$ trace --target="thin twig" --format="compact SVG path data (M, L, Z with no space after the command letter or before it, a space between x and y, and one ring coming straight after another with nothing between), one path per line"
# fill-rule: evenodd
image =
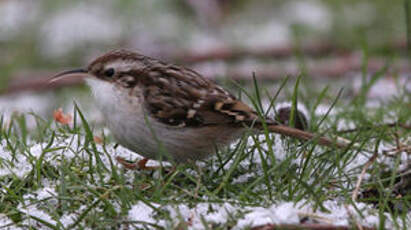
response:
M394 139L396 144L396 148L387 150L384 150L383 153L384 154L387 156L392 157L399 153L404 152L402 151L409 153L411 150L411 146L401 143L400 138L400 134L399 136L398 132L394 132L393 135L394 135Z
M378 151L375 151L373 155L371 157L366 163L363 168L360 175L359 176L357 181L356 186L352 194L352 200L355 202L357 199L360 187L363 179L367 170L373 163L376 159L378 155Z
M319 222L325 223L327 224L331 224L335 223L335 220L333 219L328 218L320 215L316 213L304 212L298 212L298 216L299 216L301 220L301 217L309 217L310 219L317 220Z
M383 150L383 154L387 155L385 156L390 156L390 157L394 156L399 153L401 152L405 152L409 153L411 150L411 146L403 146L399 148L389 149L387 150Z
M354 223L357 229L360 230L364 230L363 226L359 224L356 218L352 213L347 204L344 205L344 206L349 216Z

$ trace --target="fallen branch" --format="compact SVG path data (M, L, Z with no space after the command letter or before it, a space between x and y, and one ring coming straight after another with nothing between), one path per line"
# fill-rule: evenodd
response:
M250 58L248 57L257 58L286 58L291 56L295 54L296 48L290 44L285 46L264 47L258 48L248 48L220 47L201 52L190 51L177 54L172 56L171 58L180 62L187 63L194 63L207 61L224 60L229 60L243 58ZM330 43L320 42L307 44L301 48L300 52L306 55L313 56L322 56L334 53L337 54L345 53L349 52L349 51L340 47L337 48L336 46Z
M176 60L183 63L194 63L219 60L230 60L244 58L274 58L279 59L284 58L288 58L295 55L296 49L295 45L289 44L290 45L278 46L271 46L256 48L239 48L226 46L206 50L208 51L193 51L179 52L173 55L165 54L167 56L172 60ZM304 55L312 57L320 57L330 55L342 55L349 54L351 51L341 46L337 46L334 42L318 41L304 44L298 51ZM402 51L406 46L406 41L395 41L390 44L386 45L385 48L391 50L397 50Z
M217 71L213 68L211 73L203 72L206 77L212 78L216 76L227 76L235 80L251 80L251 71L255 72L257 80L278 80L282 79L286 76L300 76L301 71L297 63L283 63L280 65L275 65L275 63L271 63L264 65L255 65L246 67L242 66L238 68L227 68L227 70ZM356 55L352 55L326 59L327 60L315 60L317 61L310 60L306 62L306 75L313 79L326 79L347 78L347 73L360 72L362 68L363 62L360 55ZM408 59L400 59L390 65L387 74L396 73L411 73L411 65ZM386 64L386 60L383 58L369 58L368 67L367 71L371 74L381 70Z
M36 76L24 77L19 77L12 80L8 87L0 91L0 95L11 94L29 91L35 91L52 90L67 87L79 85L83 83L83 80L78 78L68 78L62 79L56 82L50 83L49 79L54 73L50 72L40 75L38 73L30 74Z

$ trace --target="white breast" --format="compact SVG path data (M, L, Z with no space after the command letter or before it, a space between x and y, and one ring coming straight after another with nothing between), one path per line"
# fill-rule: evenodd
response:
M154 150L148 149L147 146L155 146L155 144L150 137L150 131L145 124L145 119L144 110L142 107L142 98L135 96L129 96L129 90L119 88L112 83L92 78L86 80L91 89L97 105L104 117L107 125L118 142L128 148L138 153L147 157L154 157L152 156L145 156Z
M133 89L133 96L129 96L130 90L117 88L114 84L96 79L87 79L87 82L91 88L97 105L103 114L107 124L114 136L120 144L148 158L157 159L162 155L167 158L171 158L178 162L183 162L189 160L194 160L203 158L214 152L216 146L228 144L242 133L243 129L235 128L220 127L186 128L176 127L167 125L150 118L143 107L144 98L138 88Z

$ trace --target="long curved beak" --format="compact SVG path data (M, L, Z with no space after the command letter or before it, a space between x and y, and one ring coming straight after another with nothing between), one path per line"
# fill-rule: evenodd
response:
M60 80L67 77L84 77L82 78L89 76L88 71L84 69L73 69L75 70L70 70L59 73L50 78L49 82L52 83L56 81Z

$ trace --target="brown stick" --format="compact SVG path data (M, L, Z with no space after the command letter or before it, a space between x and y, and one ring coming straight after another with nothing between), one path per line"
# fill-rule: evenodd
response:
M378 156L378 152L376 151L366 163L363 168L359 176L354 190L352 194L352 199L355 203L357 200L357 199L361 184L367 170L374 162L377 158Z
M347 77L346 73L360 71L362 67L362 61L359 55L353 55L349 56L341 57L326 59L328 60L307 62L307 75L313 79L325 79L329 78L334 79ZM273 64L270 65L249 67L250 70L244 70L244 68L233 68L229 69L225 72L217 73L219 72L212 72L213 76L208 73L203 73L206 77L221 76L227 76L235 80L250 80L252 71L256 73L256 78L259 80L278 80L282 79L286 76L298 76L301 72L296 63L289 63L292 65L273 66ZM411 73L411 65L407 59L401 59L390 65L387 74L392 72L399 73ZM374 73L382 69L385 65L385 59L379 58L369 58L368 71L370 73Z
M345 57L342 57L331 59L325 62L314 62L307 64L307 74L312 78L316 78L320 79L327 78L347 77L344 74L351 71L359 71L361 68L361 57L354 55ZM34 91L49 90L69 86L77 85L83 82L79 79L69 78L50 84L47 79L58 71L53 72L43 73L34 73L26 74L26 77L20 77L16 80L12 81L9 87L4 90L0 91L0 94L8 94L31 90ZM297 76L299 72L297 65L295 65L288 68L284 68L280 66L274 67L266 66L260 70L256 70L256 78L259 80L278 80L282 79L286 76ZM234 80L251 80L252 73L253 69L247 70L236 68L220 73L216 72L211 73L209 72L200 71L206 78L214 79L219 76L226 76ZM396 64L390 67L401 73L411 73L411 64L406 60L401 59L396 62ZM369 60L368 71L371 72L375 72L382 68L385 64L383 59L372 58Z
M186 63L194 63L207 61L222 60L229 60L239 58L249 57L270 58L283 58L288 57L292 55L295 49L291 46L282 46L280 47L271 47L252 49L241 49L229 47L219 47L218 49L210 50L203 52L187 52L173 56L175 60ZM337 50L329 44L321 43L314 43L305 46L301 49L303 53L311 56L318 56L331 53L332 52L337 52ZM342 48L341 50L338 50L339 54L343 52Z
M8 87L0 91L0 95L5 94L10 94L23 92L28 91L34 91L51 90L66 87L80 85L84 80L77 78L67 78L51 83L48 78L54 74L50 72L42 75L42 76L19 77L12 81Z
M261 58L287 58L293 56L296 50L294 45L291 45L256 48L238 48L226 46L224 47L220 47L201 52L188 51L182 53L180 52L174 55L168 55L170 59L185 63L195 63L207 61L222 60L229 60L246 57ZM312 57L317 57L335 54L340 55L349 53L349 50L340 46L336 46L335 43L324 41L318 41L305 44L298 50L303 54ZM406 41L395 41L388 45L387 49L402 50L406 47Z

